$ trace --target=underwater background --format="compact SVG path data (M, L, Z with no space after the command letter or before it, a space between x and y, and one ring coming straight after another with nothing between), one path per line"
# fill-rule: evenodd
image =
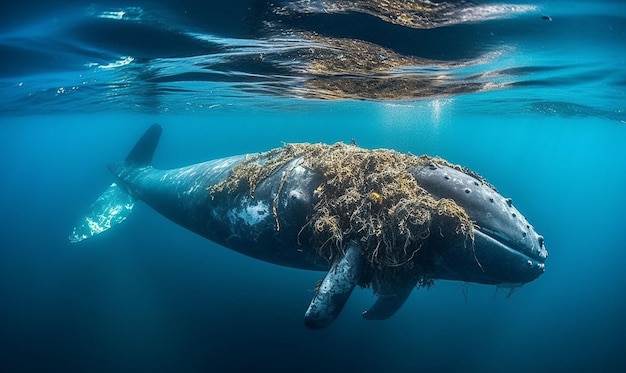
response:
M47 1L24 0L0 5L0 277L0 371L5 372L489 372L626 372L626 271L626 5L621 1L574 2L362 1L327 0L263 1ZM261 152L288 142L357 142L358 146L440 156L480 173L514 204L545 238L549 256L543 276L510 294L508 288L444 281L414 292L397 314L383 322L367 321L359 315L376 300L370 289L356 289L337 321L324 331L307 330L302 319L322 272L301 271L257 261L220 247L170 222L139 202L125 224L79 244L70 244L67 235L95 198L114 180L105 165L123 159L144 130L156 122L165 128L153 162L157 168L171 168L236 154Z

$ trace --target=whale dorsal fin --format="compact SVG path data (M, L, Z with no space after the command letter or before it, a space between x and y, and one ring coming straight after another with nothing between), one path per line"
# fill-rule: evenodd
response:
M354 288L357 284L361 276L364 266L364 259L361 248L356 242L349 242L343 255L336 260L324 278L315 297L312 300L305 314L305 325L310 328L319 329L326 327L334 321L341 311Z
M158 124L153 124L143 135L137 142L129 153L125 160L128 163L137 166L146 166L151 164L153 156L159 141L162 131L162 127Z

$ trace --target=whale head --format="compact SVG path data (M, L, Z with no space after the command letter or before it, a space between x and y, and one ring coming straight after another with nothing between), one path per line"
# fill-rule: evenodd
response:
M511 200L502 196L491 186L478 178L448 166L431 164L424 167L418 167L412 172L419 184L436 198L448 198L453 200L464 209L474 223L473 239L471 243L452 245L441 244L435 258L437 269L436 278L496 285L519 285L532 281L545 272L544 263L548 255L543 238L513 205Z

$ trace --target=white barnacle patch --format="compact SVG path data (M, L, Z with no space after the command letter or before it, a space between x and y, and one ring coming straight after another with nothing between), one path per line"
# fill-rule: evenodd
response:
M289 163L294 166L288 171L288 176L294 179L298 180L303 178L307 171L307 169L300 165L301 159L297 159ZM304 192L300 189L293 189L289 190L287 194L288 198L282 199L280 204L284 208L288 207L289 203L295 200L300 200L304 199ZM278 195L274 195L275 201L278 201ZM283 175L283 180L285 180L287 175ZM281 182L284 183L284 181Z
M247 226L252 226L257 224L269 217L270 206L266 203L248 198L243 198L239 207L232 209L228 212L229 219L231 223L236 224L242 220Z
M298 177L303 175L306 173L307 169L300 165L298 165L292 169L291 172L292 175ZM300 158L296 160L299 162L301 162Z

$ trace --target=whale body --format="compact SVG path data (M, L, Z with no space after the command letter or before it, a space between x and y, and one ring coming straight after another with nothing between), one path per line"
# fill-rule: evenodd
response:
M365 281L367 271L377 271L365 253L363 241L353 237L342 243L340 249L330 257L320 255L320 244L313 239L311 230L305 229L319 202L319 189L324 176L297 157L262 178L254 185L234 192L212 193L212 188L232 176L235 168L248 160L251 155L242 155L209 161L175 169L161 170L151 167L152 159L162 132L161 126L155 124L149 128L123 161L108 167L117 180L102 193L75 227L68 239L75 244L123 222L131 214L135 201L142 201L170 220L218 244L259 260L289 267L327 272L305 314L305 325L311 328L322 328L331 324L337 317L354 288ZM432 231L422 242L430 251L428 264L432 278L496 285L520 286L537 278L545 271L544 263L547 256L544 240L513 205L492 187L472 174L443 164L431 163L408 170L419 186L428 192L432 198L451 200L463 209L472 221L471 245ZM400 308L416 286L419 276L396 277L386 286L375 289L378 297L374 305L362 314L365 318L379 320L388 318ZM257 162L263 163L268 160L257 157ZM423 248L421 243L412 254Z

